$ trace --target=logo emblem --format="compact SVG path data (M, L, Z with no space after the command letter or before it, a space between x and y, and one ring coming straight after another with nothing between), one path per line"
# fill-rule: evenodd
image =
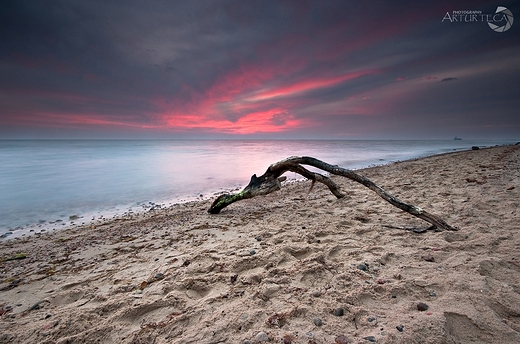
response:
M496 32L504 32L510 29L514 22L514 18L512 12L508 9L504 7L498 6L495 13L493 16L493 20L496 24L498 21L501 25L497 25L489 21L488 22L489 27Z

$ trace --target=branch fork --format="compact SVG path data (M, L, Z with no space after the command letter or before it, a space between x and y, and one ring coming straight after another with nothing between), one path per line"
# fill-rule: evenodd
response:
M299 174L312 181L311 190L315 182L319 182L327 186L331 192L338 198L345 197L336 183L326 176L319 173L310 171L302 165L312 166L332 174L342 176L359 183L373 191L386 201L398 208L431 224L430 228L439 231L446 230L455 231L456 229L448 224L438 216L430 213L419 207L408 204L391 195L383 189L367 178L351 170L340 167L336 165L332 165L312 157L302 156L293 156L270 165L265 173L258 178L254 173L249 183L244 189L235 194L224 194L219 196L213 203L207 212L217 214L224 208L237 201L252 198L261 195L266 195L281 189L281 182L286 179L282 174L289 171Z

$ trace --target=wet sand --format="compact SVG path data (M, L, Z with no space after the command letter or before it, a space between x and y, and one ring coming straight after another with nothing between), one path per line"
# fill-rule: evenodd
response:
M318 185L307 195L310 182L287 183L280 192L234 203L217 215L206 213L212 201L191 202L93 225L0 242L0 343L249 343L262 342L285 343L520 343L520 144L452 153L365 169L359 171L398 198L440 216L459 231L416 233L398 228L425 227L430 225L394 207L363 186L341 177L332 177L349 196L338 200L323 185Z

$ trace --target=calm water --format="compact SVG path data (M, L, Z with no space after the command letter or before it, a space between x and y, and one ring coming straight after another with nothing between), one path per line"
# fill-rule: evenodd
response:
M43 228L54 228L70 224L70 217L75 215L79 217L74 223L88 222L96 218L145 209L150 206L150 202L166 205L184 200L191 200L200 196L213 197L215 192L246 186L252 174L261 175L270 164L292 155L307 155L347 168L354 169L456 150L468 149L473 145L487 146L509 143L504 141L275 141L217 140L213 141L139 140L1 140L0 145L0 235L12 231L12 237L28 232L31 228L37 232Z

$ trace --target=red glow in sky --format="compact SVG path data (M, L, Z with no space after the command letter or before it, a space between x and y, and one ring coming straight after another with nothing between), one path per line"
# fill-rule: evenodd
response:
M330 87L367 75L374 74L376 70L357 71L327 78L309 78L295 82L286 82L279 86L268 86L277 82L281 73L277 73L273 68L268 68L264 71L256 68L250 70L240 69L219 79L204 95L192 95L188 98L194 101L180 105L177 101L172 102L173 109L168 110L169 106L163 101L159 101L165 110L161 116L167 127L174 129L193 129L198 128L210 131L234 134L277 133L308 127L319 124L313 119L297 119L292 112L294 108L301 107L309 102L305 98L290 101L285 98L300 96L307 92L325 90ZM176 112L175 108L184 108L186 112Z
M366 75L374 73L371 71L362 71L360 72L354 72L326 79L309 79L287 86L278 88L260 93L250 98L253 101L258 101L273 98L289 96L295 94L317 89L330 87L334 85Z
M235 121L223 119L213 119L205 116L187 115L179 115L175 114L166 117L167 126L174 128L194 129L198 128L208 131L213 131L234 134L250 134L266 132L280 132L300 127L306 126L303 120L296 119L288 113L280 112L277 108L272 110L259 112L251 112Z

